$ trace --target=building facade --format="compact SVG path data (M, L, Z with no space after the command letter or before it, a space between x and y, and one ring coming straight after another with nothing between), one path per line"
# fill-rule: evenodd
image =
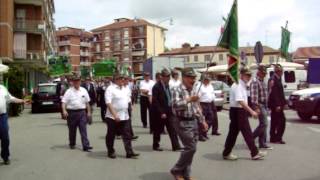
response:
M148 21L141 19L134 19L120 18L114 20L114 23L108 25L93 29L92 31L93 35L93 61L95 62L99 61L103 59L111 58L115 58L119 63L123 64L127 64L132 67L132 69L135 75L140 75L142 72L143 63L147 58L158 55L164 52L165 34L166 29L148 22Z
M304 64L307 62L308 62L309 58L320 58L320 46L316 46L312 47L301 47L296 50L293 54L293 62L297 63Z
M184 43L181 48L173 49L164 53L160 54L160 56L179 57L185 58L185 66L195 68L202 68L207 67L208 64L222 65L227 64L228 56L228 50L220 47L214 46L201 46L197 44L192 46L188 43ZM243 56L241 61L245 64L249 66L256 62L254 54L254 47L240 47L240 52L242 52ZM267 46L264 46L264 56L262 62L267 64L272 63L276 63L279 56L279 51L271 48Z
M91 65L92 54L91 53L92 48L91 43L93 36L93 34L82 29L75 28L69 27L60 27L56 32L56 39L58 47L57 49L58 55L62 56L66 56L69 57L70 62L72 66L72 70L74 71L78 71L79 72L81 68L79 67L84 66L90 67Z
M56 44L54 34L55 30L53 16L55 12L54 1L52 0L0 0L0 5L1 9L0 14L0 58L4 64L16 64L23 67L25 75L25 89L30 90L38 83L44 81L47 79L45 72L48 62L48 56L54 53Z

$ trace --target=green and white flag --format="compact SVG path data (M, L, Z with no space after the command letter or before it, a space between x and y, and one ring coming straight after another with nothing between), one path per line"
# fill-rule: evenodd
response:
M239 77L239 55L238 34L238 8L237 0L235 0L233 4L230 12L225 24L223 32L220 37L217 46L225 48L229 50L228 59L228 71L231 78L234 82L238 83Z
M289 30L288 32L287 25L285 28L281 27L282 30L281 35L281 45L280 49L281 57L282 57L286 59L290 58L289 57L289 53L288 50L290 42L290 38L291 34Z

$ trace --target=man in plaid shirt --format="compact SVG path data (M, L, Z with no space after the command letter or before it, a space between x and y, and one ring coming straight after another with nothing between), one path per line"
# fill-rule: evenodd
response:
M267 137L268 116L267 101L267 94L268 96L267 86L265 82L264 81L267 71L265 66L260 65L258 68L257 74L255 78L254 77L250 85L250 92L252 108L257 112L259 112L259 123L258 127L254 130L253 134L254 138L260 137L259 138L259 148L261 149L265 149L272 150L273 148L267 145L266 141Z
M201 111L199 103L199 97L197 94L197 90L193 86L195 82L196 74L192 68L184 68L182 71L182 84L176 87L172 91L172 105L173 111L175 118L175 125L177 133L181 141L184 146L184 149L180 156L179 160L171 170L172 174L176 180L187 180L191 179L190 174L193 157L196 151L196 147L198 139L198 121L199 121L204 131L207 131L208 127L204 118Z

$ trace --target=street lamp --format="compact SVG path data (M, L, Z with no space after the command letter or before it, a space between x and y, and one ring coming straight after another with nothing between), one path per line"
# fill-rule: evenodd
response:
M156 45L154 44L156 44L155 31L155 26L153 26L153 55L154 57L156 53L155 50ZM170 25L173 25L173 18L169 18L162 20L156 24L158 26L162 23L168 21L170 22Z

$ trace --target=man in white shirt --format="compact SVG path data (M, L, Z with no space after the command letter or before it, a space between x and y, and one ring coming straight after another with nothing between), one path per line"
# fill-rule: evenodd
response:
M214 130L212 131L216 133L216 135L220 135L220 133L218 133L218 121L216 115L216 108L214 103L215 95L214 89L212 85L211 83L210 85L210 76L207 74L203 74L202 77L202 83L199 83L196 89L199 93L199 99L202 110L202 112L204 116L209 128L212 126ZM205 141L209 139L206 132L200 130L199 133L199 141Z
M130 125L130 133L133 141L134 140L138 139L138 136L134 135L133 129L132 126L132 109L133 105L132 100L132 86L133 88L132 82L131 84L129 80L130 78L129 76L125 76L124 79L124 87L127 91L127 92L129 99L128 109Z
M118 74L114 74L114 84L108 87L105 94L105 99L107 106L106 119L107 127L106 144L108 151L108 157L115 160L116 156L114 146L114 142L115 138L118 128L119 128L127 155L125 156L128 158L136 158L140 155L133 151L131 142L132 138L130 126L128 107L130 100L127 89L123 87L124 83L124 79L122 75Z
M169 86L171 90L176 87L178 87L181 83L181 81L179 79L179 74L177 70L172 70L171 74L172 78L171 80L170 78L169 85Z
M67 122L69 130L69 143L70 149L75 149L77 128L78 127L80 132L83 149L83 151L89 152L92 148L87 137L87 123L90 123L91 117L90 98L88 94L87 90L80 86L81 82L80 80L80 76L74 75L72 78L73 87L69 88L64 95L62 99L62 103L63 115Z
M7 105L9 103L18 103L16 104L30 103L12 96L8 91L3 85L0 85L0 132L1 150L1 157L3 160L5 165L9 165L10 163L9 155L10 157L9 144L10 140L9 139L9 128L8 124Z
M240 79L238 84L234 83L231 87L230 96L230 118L231 122L230 123L228 135L225 144L225 148L223 152L223 158L226 160L237 160L237 156L236 156L231 153L236 141L239 131L241 132L247 145L250 148L252 160L257 160L262 159L266 156L266 152L260 152L256 146L253 137L253 133L252 133L248 118L248 112L256 119L258 118L258 113L251 109L248 105L247 83L251 80L251 72L246 68L242 68L240 71Z
M147 128L147 109L149 113L149 120L150 128L150 132L152 132L152 128L151 109L151 95L152 89L155 83L154 81L150 79L150 75L148 72L144 72L144 80L141 81L140 84L139 88L140 92L140 106L141 120L144 128Z

